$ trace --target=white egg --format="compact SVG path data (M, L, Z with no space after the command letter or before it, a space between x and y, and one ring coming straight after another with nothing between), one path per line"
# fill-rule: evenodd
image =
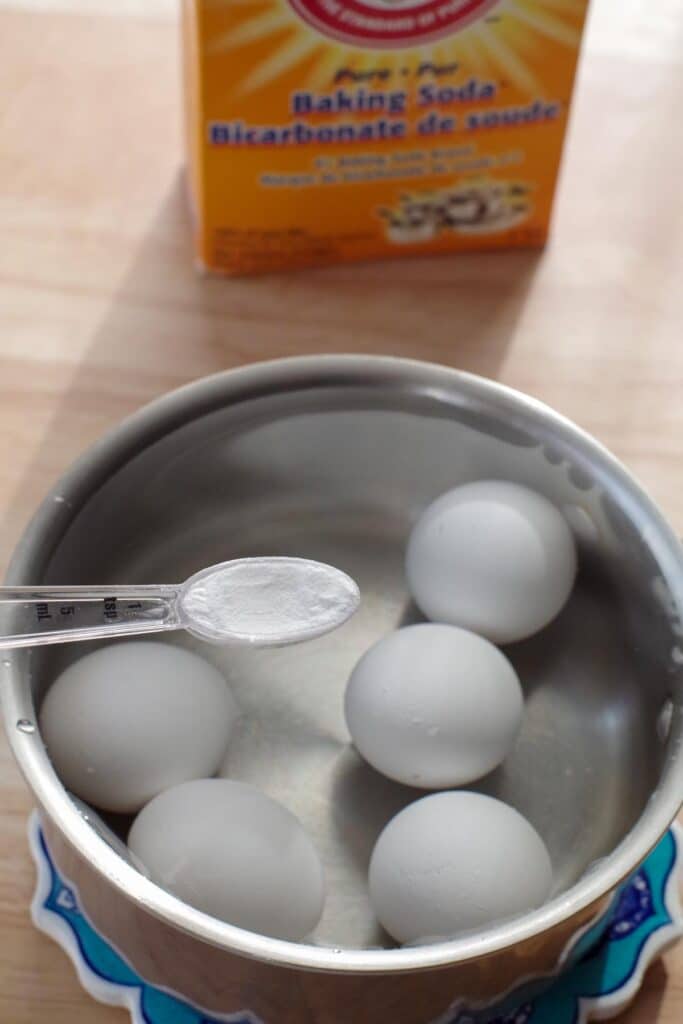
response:
M89 803L108 811L135 812L161 791L180 782L213 774L221 763L238 716L237 706L226 682L218 670L197 655L170 644L140 641L116 644L96 650L67 667L49 688L40 712L40 730L54 766L65 787Z
M406 570L410 590L421 611L431 620L459 625L479 633L498 644L524 639L544 627L559 613L570 595L576 572L576 550L571 530L558 509L546 498L525 487L504 481L481 481L460 486L439 497L425 511L411 532L406 555Z
M522 914L540 906L549 896L552 885L552 866L544 843L530 824L513 808L493 798L472 792L449 792L429 795L404 808L383 830L374 849L368 873L371 903L383 927L399 942L415 944L426 937L447 938L468 930L477 930L499 919Z
M517 737L523 714L523 697L518 677L508 659L490 642L466 630L447 625L426 623L405 627L381 639L361 657L348 682L345 699L346 722L354 742L362 757L383 774L405 784L426 788L451 787L472 781L491 771L507 756Z
M128 840L130 851L144 864L152 880L194 907L241 928L282 939L301 940L316 926L322 913L325 891L323 869L316 850L297 818L280 804L248 784L224 779L209 779L185 783L163 792L142 810L134 822Z

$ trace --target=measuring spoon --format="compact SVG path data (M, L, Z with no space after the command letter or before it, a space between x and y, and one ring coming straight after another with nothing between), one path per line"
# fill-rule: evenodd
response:
M11 626L0 631L0 649L147 634L184 629L199 638L213 643L251 645L257 647L285 646L317 637L342 625L356 610L360 601L359 587L348 575L329 565L306 559L283 557L262 557L231 560L199 571L182 584L93 587L0 587L0 608L10 613Z

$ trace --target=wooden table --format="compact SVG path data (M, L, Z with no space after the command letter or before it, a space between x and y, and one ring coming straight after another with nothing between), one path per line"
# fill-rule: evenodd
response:
M581 71L551 244L543 254L515 253L334 269L248 281L201 280L192 270L183 190L177 37L174 0L0 0L0 139L0 524L0 562L3 569L28 516L49 485L82 449L122 417L163 392L209 372L263 358L324 351L380 352L431 359L490 375L542 398L592 432L626 462L683 533L683 227L679 182L683 159L680 111L683 107L683 2L624 4L622 0L595 0ZM5 1024L123 1024L123 1011L97 1006L82 992L62 952L30 926L27 910L34 880L24 832L31 801L3 741L0 747L2 826L0 849L0 1023ZM679 1024L683 1016L683 946L650 971L643 990L624 1020L630 1024Z

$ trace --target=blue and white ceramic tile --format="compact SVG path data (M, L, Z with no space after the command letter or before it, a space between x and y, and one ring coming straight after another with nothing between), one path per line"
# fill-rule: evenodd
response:
M496 1006L470 1008L457 1003L437 1024L584 1024L592 1019L613 1017L626 1008L638 991L647 968L663 951L683 936L683 914L680 903L679 884L683 854L683 830L675 825L621 890L604 917L594 923L576 939L564 961L568 966L554 979L550 988L531 979ZM89 923L79 906L77 893L61 877L53 863L35 811L30 823L29 836L38 876L31 912L35 925L56 941L70 957L83 987L99 1002L128 1008L133 1024L278 1024L261 1021L247 1009L218 1017L191 1005L173 993L147 984Z

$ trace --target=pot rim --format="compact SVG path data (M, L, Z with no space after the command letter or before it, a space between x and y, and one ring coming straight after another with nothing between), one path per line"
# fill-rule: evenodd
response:
M577 460L616 481L625 495L628 510L647 520L647 540L668 582L677 607L683 608L683 549L661 513L624 466L601 445L573 423L534 398L490 380L441 365L385 356L330 355L297 357L257 363L202 378L158 398L122 422L88 450L67 471L38 508L17 546L5 582L16 585L36 583L73 519L96 490L131 458L175 429L226 406L279 392L349 386L379 386L481 408L494 406L512 423L546 422ZM398 949L336 949L280 940L252 933L216 919L189 906L145 878L127 863L84 821L53 770L37 730L31 734L15 728L19 719L36 720L35 706L19 661L10 654L3 663L4 680L0 693L8 738L19 766L40 805L68 841L120 894L166 923L224 950L277 965L308 970L373 974L415 971L449 966L490 955L538 936L599 902L636 868L660 839L679 810L683 797L683 709L679 705L673 718L666 773L634 827L600 865L540 909L478 932L435 944Z

